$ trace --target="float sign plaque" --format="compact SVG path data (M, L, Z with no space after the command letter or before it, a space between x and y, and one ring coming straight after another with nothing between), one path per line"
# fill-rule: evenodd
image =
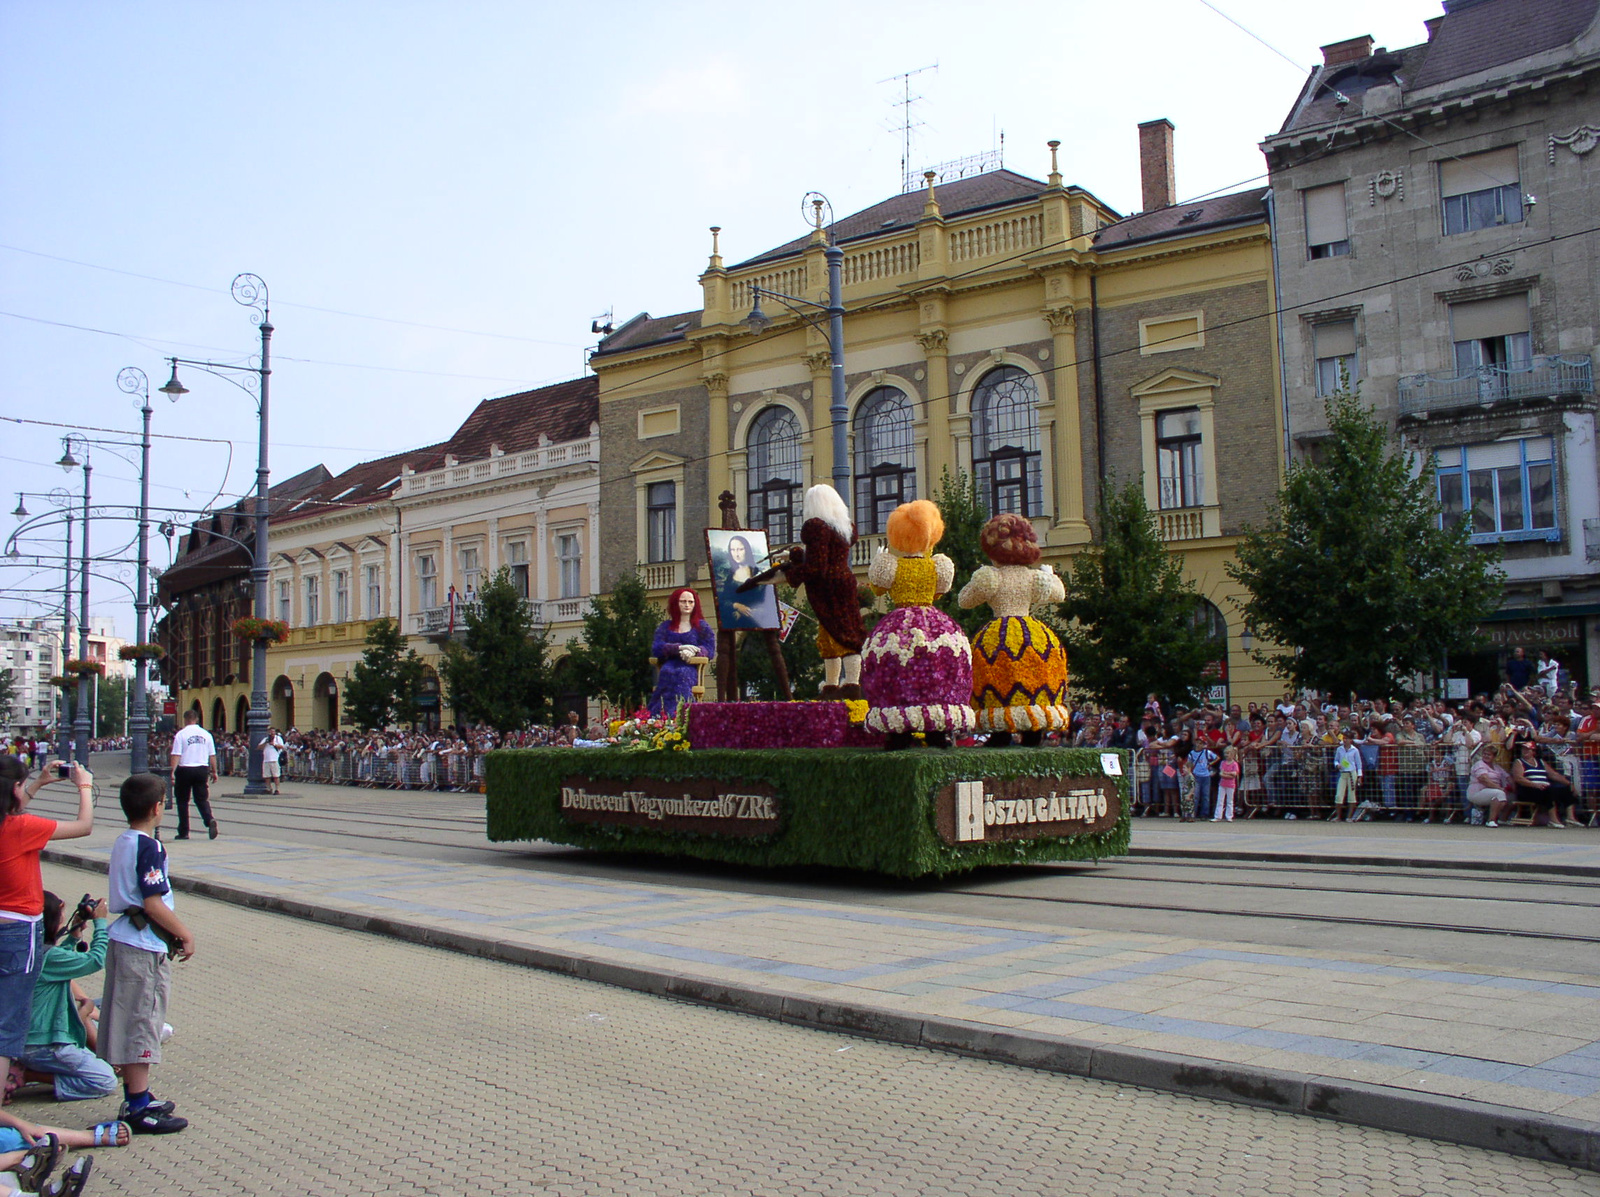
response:
M1120 815L1121 798L1115 782L1104 776L989 778L948 783L935 794L935 826L942 839L951 844L990 841L1075 836L1114 828Z
M569 822L645 828L739 837L757 836L777 832L781 826L781 800L776 790L761 782L695 777L677 779L647 778L616 779L601 777L576 776L565 779L559 797L561 815Z

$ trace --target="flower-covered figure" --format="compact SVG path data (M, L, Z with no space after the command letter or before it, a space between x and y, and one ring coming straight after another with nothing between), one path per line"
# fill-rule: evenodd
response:
M945 525L936 505L924 499L899 506L889 517L886 530L888 544L869 566L868 582L878 594L887 591L895 608L876 625L863 653L862 688L869 705L866 728L886 734L889 751L909 747L915 732L922 732L930 745L948 747L950 733L971 730L975 717L970 705L972 676L970 646L959 626L931 604L954 585L954 564L949 557L931 552L943 535Z
M819 624L817 641L824 668L824 683L819 696L826 700L861 699L862 646L866 638L856 580L850 564L850 550L854 540L854 527L847 507L832 486L818 483L807 491L803 503L802 550L795 553L780 567L789 586L802 587Z
M703 617L698 592L686 587L673 591L668 600L668 618L657 627L651 652L659 664L657 683L646 704L653 715L674 715L681 704L689 702L699 677L699 666L693 662L698 658L712 659L715 654L715 634Z
M1070 726L1070 710L1065 704L1067 670L1066 653L1056 633L1029 613L1035 605L1060 602L1066 597L1063 583L1050 565L1039 565L1040 550L1031 523L1019 514L1000 514L987 521L980 534L981 547L994 564L978 568L957 599L963 609L988 604L996 617L980 629L972 640L972 702L977 712L977 728L991 732L988 743L996 748L1010 744L1013 733L1020 734L1023 745L1037 745L1046 730L1061 730Z

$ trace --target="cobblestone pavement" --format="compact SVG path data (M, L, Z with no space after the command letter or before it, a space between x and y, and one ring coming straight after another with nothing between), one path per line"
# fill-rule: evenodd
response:
M396 1194L850 1195L887 1194L1295 1194L1427 1197L1600 1193L1600 1177L1562 1167L1363 1128L1058 1075L798 1028L186 896L180 906L200 938L197 958L176 968L171 1018L178 1028L155 1082L193 1122L188 1132L98 1152L91 1194L361 1197ZM114 1112L114 1100L63 1106L24 1099L19 1114L75 1126ZM83 891L83 872L47 865L45 884L63 894Z

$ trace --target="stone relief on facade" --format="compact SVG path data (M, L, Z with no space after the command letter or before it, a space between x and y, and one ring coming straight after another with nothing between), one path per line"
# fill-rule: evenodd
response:
M1475 279L1506 275L1514 269L1514 263L1511 257L1503 256L1495 259L1481 259L1472 263L1463 264L1456 269L1455 276L1459 282L1469 282Z
M1548 162L1555 166L1557 146L1564 146L1575 156L1581 157L1591 152L1600 142L1600 128L1584 123L1565 135L1551 134L1548 139Z
M1388 200L1392 198L1404 201L1404 188L1403 171L1383 170L1369 177L1369 206L1374 206L1378 199Z

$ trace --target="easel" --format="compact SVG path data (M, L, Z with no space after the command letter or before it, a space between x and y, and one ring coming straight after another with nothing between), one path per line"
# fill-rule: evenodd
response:
M717 677L719 702L739 701L737 655L738 629L726 629L719 626L717 637ZM792 701L792 691L777 629L758 629L763 639L783 700ZM719 496L719 507L722 517L721 529L728 531L744 531L737 515L735 495L730 491L723 491Z

